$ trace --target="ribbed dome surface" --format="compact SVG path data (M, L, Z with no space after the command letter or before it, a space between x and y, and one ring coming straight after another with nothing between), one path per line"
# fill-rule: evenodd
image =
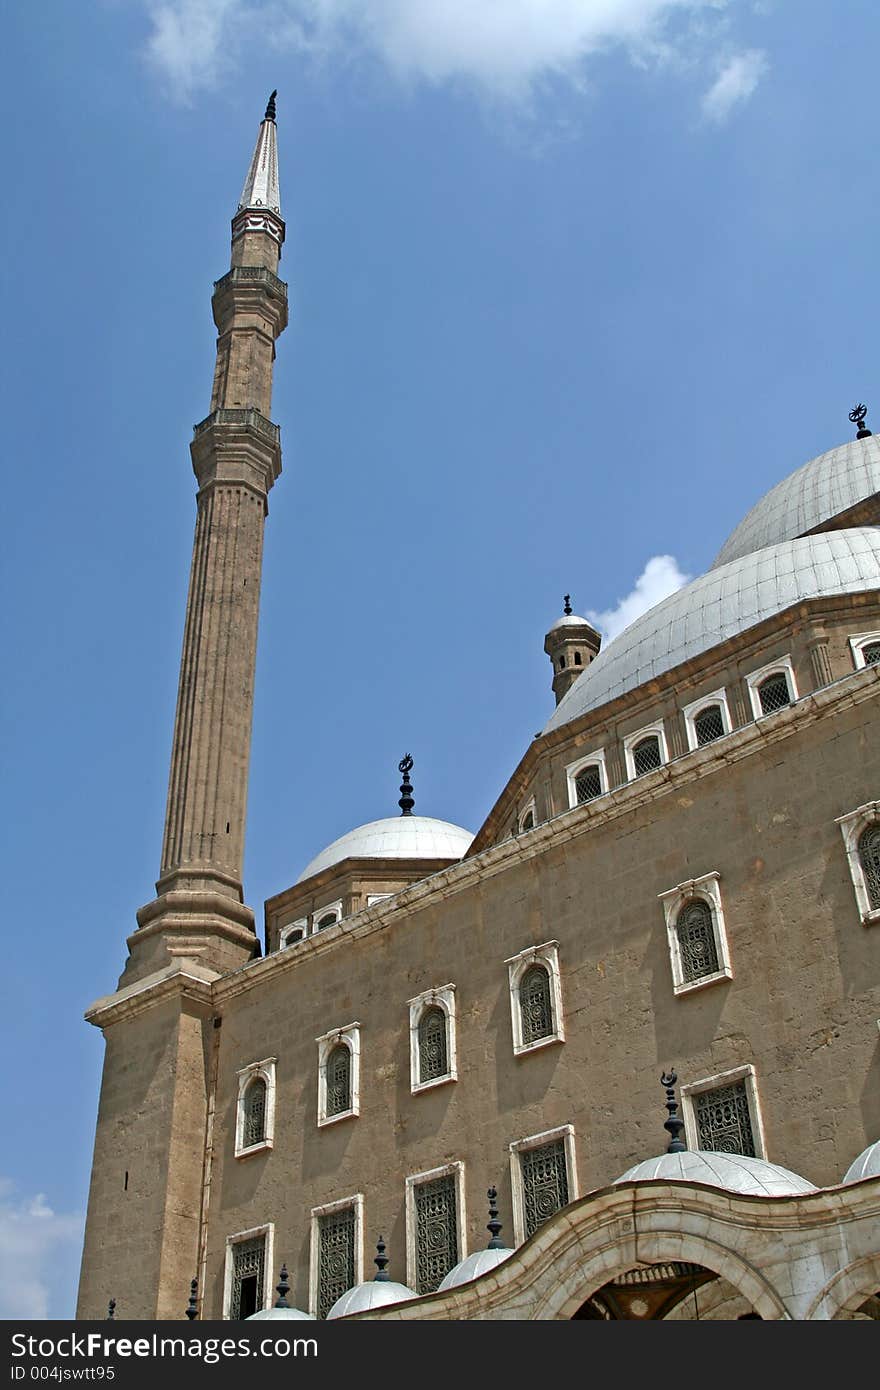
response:
M747 1195L776 1197L811 1193L818 1189L794 1173L768 1161L737 1154L698 1150L677 1153L666 1153L644 1161L629 1169L617 1179L614 1185L643 1180L661 1180L704 1184Z
M438 1291L441 1292L471 1281L501 1264L515 1252L511 1249L503 1248L486 1248L473 1253L461 1261L446 1274L438 1286Z
M383 1281L374 1279L367 1282L359 1284L348 1290L334 1303L327 1314L327 1320L336 1319L360 1312L413 1299L419 1297L411 1288L390 1280Z
M444 821L418 816L396 816L382 819L357 827L330 844L307 865L296 881L301 882L350 857L405 859L438 859L459 860L464 856L473 839L473 834L463 828Z
M274 1307L267 1310L261 1310L251 1315L245 1320L315 1320L312 1315L293 1307L280 1308Z
M880 1139L866 1148L854 1161L850 1166L842 1180L843 1184L855 1182L871 1177L880 1176Z

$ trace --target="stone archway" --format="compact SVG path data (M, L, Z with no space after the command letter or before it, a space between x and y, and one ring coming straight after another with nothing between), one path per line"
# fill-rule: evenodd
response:
M809 1320L847 1319L855 1317L866 1317L872 1320L880 1318L880 1253L866 1257L839 1271L825 1286L816 1297L806 1315Z

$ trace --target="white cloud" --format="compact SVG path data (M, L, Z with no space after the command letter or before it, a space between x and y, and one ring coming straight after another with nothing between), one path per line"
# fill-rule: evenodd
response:
M709 18L744 0L144 0L154 25L147 52L179 98L188 99L198 89L215 85L238 46L252 37L276 47L325 56L372 55L402 78L430 82L463 81L494 95L522 97L547 78L561 78L577 85L583 80L585 62L613 46L623 46L636 61L657 63L680 57L689 44L706 45L707 32L690 21Z
M734 106L741 104L750 98L768 67L766 53L753 49L734 55L726 61L716 80L702 98L702 109L705 116L716 123L724 123Z
M690 577L681 571L675 558L670 555L659 555L649 559L631 592L617 602L613 608L602 612L589 611L586 616L601 632L606 642L614 638L642 614L689 582Z
M50 1316L50 1297L54 1292L53 1271L60 1257L69 1266L71 1254L77 1253L82 1239L84 1221L80 1214L60 1215L53 1212L42 1192L30 1198L15 1197L12 1182L0 1177L0 1320L45 1319ZM66 1310L60 1313L53 1307L52 1316L68 1316Z

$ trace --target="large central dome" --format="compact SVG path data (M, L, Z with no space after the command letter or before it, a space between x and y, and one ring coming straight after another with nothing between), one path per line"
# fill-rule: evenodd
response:
M438 859L454 861L462 859L474 838L471 832L457 825L428 817L410 815L385 818L359 826L331 843L309 863L297 879L299 883L348 858L360 858L429 860Z

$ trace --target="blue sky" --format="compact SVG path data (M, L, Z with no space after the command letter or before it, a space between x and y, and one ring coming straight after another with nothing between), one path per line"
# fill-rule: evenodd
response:
M2 91L6 184L3 375L6 470L4 749L7 949L2 1017L8 1136L0 1164L0 1316L72 1315L103 1047L81 1012L116 984L137 907L152 898L158 866L194 510L190 428L208 412L214 346L210 284L228 268L229 226L269 90L276 86L291 323L278 345L273 416L282 426L285 470L269 501L252 754L245 893L258 912L324 844L358 823L396 812L398 758L413 751L416 810L477 829L553 702L543 636L567 593L608 632L711 562L726 535L761 493L804 461L852 435L846 413L860 399L880 409L877 375L875 264L880 212L873 158L880 9L860 0L311 0L56 0L12 6L4 29L10 69Z

